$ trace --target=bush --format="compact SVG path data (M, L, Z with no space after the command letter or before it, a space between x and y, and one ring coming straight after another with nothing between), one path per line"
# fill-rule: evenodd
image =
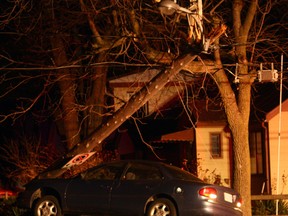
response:
M41 143L41 139L36 137L29 137L22 135L17 138L13 139L7 139L1 143L0 150L0 163L5 165L0 167L1 181L3 177L8 180L10 188L12 188L16 185L22 186L34 178L56 160L60 157L60 153L51 145L44 146Z
M16 204L16 198L10 198L8 199L1 199L0 202L0 215L11 216L30 216L31 214L26 210L18 208Z
M274 200L259 200L261 201L256 200L258 201L253 201L252 206L252 214L255 215L275 215L276 213L276 201ZM287 201L281 200L279 200L278 209L278 214L281 215L288 215L288 205Z

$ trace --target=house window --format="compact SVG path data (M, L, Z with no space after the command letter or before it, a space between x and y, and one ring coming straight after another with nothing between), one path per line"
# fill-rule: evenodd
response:
M262 141L262 135L260 131L256 131L254 132L250 132L249 137L250 158L251 168L251 174L263 174L263 160Z
M222 157L221 140L221 133L211 133L210 136L211 153L211 154L213 158L217 158Z
M148 102L144 104L135 114L135 116L139 118L143 118L149 115Z

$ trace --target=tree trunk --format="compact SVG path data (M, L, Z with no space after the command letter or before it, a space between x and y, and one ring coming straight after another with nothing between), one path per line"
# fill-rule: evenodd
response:
M92 88L90 96L85 105L92 108L86 111L85 116L88 116L87 121L87 135L86 133L84 137L86 137L90 135L97 128L101 125L102 121L103 110L105 109L105 99L106 85L107 67L99 66L101 67L93 68L91 69L93 74L92 81ZM100 62L105 61L102 56L101 53L96 62Z
M241 103L238 99L238 104L235 96L225 72L219 64L220 63L218 60L217 64L219 67L219 71L216 73L214 75L220 91L228 121L232 133L233 141L233 155L234 163L233 172L234 170L233 188L238 191L241 195L244 201L243 206L243 212L245 216L251 215L251 178L250 163L249 140L248 136L249 132L248 127L249 127L250 93L250 79L246 79L247 82L240 87L239 88L239 94L243 94L242 95Z
M233 144L234 166L234 175L233 188L237 190L241 194L243 201L243 205L242 207L243 211L243 215L247 216L251 215L251 176L250 159L249 144L248 133L249 133L247 124L240 124L236 122L228 123L234 126L233 128L231 125L231 129L233 138Z
M237 190L241 195L243 199L243 215L248 216L252 215L251 208L251 173L250 162L249 139L249 125L250 111L251 89L252 80L248 72L248 63L246 55L246 47L249 31L256 12L258 0L251 0L248 10L243 10L244 6L244 0L233 0L233 28L236 40L235 52L239 63L238 73L241 78L238 85L238 97L237 99L223 68L219 50L214 51L216 66L220 69L214 75L219 88L226 113L228 122L232 133L233 141L234 175L233 184L233 188ZM246 18L242 24L242 18Z
M73 79L72 75L70 73L69 69L61 69L57 71L57 78L61 94L61 106L62 110L61 113L63 120L63 124L65 132L67 147L70 151L80 140L79 132L78 111L76 108L75 92L76 88ZM51 44L53 49L54 61L56 64L56 66L60 66L68 64L65 48L64 44L60 35L58 35L51 39Z

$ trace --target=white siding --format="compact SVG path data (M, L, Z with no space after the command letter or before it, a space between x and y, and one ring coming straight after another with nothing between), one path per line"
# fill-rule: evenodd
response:
M210 183L214 183L215 178L216 174L221 176L221 181L222 185L230 187L231 186L230 171L229 147L229 138L228 140L227 135L223 130L226 125L222 125L224 126L196 128L197 155L198 167L198 177L204 180L206 177ZM211 156L210 149L211 145L210 144L210 133L221 133L222 149L222 157L218 158L214 158Z
M288 194L288 122L287 124L288 116L288 112L282 112L282 121L280 137L279 135L278 137L279 132L279 114L275 115L274 117L270 119L269 124L269 130L270 158L271 180L272 194L277 194L277 185L279 180L278 194ZM278 174L278 160L280 160L279 173L279 177ZM279 149L280 154L278 158L278 151ZM280 142L280 149L278 148ZM279 142L279 136L280 140Z

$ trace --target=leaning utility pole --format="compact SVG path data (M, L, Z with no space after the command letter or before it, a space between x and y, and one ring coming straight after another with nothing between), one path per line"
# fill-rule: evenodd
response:
M129 118L138 110L149 100L167 84L171 79L193 61L196 59L197 55L188 54L181 58L176 60L169 69L165 69L161 71L145 86L138 92L133 95L126 104L125 104L98 129L90 135L91 136L79 143L66 155L67 158L71 158L79 154L88 153L92 151L102 151L102 141L106 138ZM54 178L64 173L68 168L63 168L61 169L52 171L48 171L42 174L41 173L41 177L50 178Z

